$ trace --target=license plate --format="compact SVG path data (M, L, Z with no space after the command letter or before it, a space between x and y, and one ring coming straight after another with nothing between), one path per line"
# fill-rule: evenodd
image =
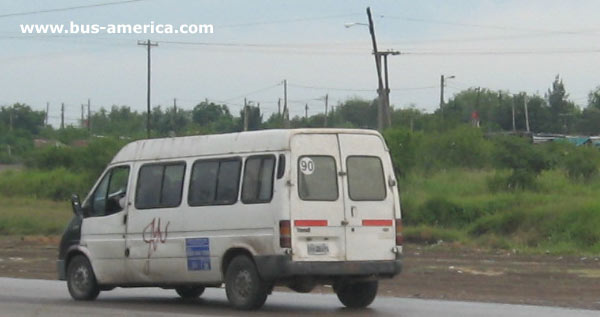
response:
M309 243L308 246L308 254L311 255L322 255L327 254L329 253L329 249L327 244L325 243Z

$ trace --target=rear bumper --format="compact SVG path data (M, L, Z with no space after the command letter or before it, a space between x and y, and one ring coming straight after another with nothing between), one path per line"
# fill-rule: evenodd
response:
M272 256L256 256L254 259L261 277L267 281L271 281L299 276L325 277L362 276L373 276L383 278L390 278L398 274L402 271L402 259L399 254L395 260L381 261L349 261L327 262L310 262L292 261L291 256L285 255L276 255Z

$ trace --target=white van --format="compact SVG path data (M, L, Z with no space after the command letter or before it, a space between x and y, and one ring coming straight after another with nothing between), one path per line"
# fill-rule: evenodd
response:
M331 285L342 303L349 307L367 307L377 294L378 279L393 277L401 271L402 236L399 198L392 164L384 139L377 131L350 129L297 129L293 130L271 130L215 135L181 137L135 141L121 148L81 205L77 196L72 197L75 216L64 233L60 246L58 265L59 279L66 280L71 296L77 300L94 300L100 291L120 287L160 287L174 290L183 298L199 297L206 287L219 287L225 283L226 296L236 309L255 309L261 307L275 285L285 285L298 292L310 292L318 283Z

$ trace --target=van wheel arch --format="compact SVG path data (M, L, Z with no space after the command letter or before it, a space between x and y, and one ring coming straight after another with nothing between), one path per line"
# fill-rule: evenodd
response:
M89 258L85 253L81 251L76 249L77 250L73 250L66 255L65 260L65 272L68 267L72 259L77 256L80 255L86 257L91 264L91 262Z
M252 253L248 250L244 248L234 248L227 250L225 254L223 255L221 263L221 272L224 280L225 274L229 265L234 258L239 255L244 255L251 259L255 263L254 258Z

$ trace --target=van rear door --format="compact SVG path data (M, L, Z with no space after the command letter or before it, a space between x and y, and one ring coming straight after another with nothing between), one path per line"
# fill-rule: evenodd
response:
M292 183L290 199L291 207L291 217L293 260L298 261L342 261L346 259L345 224L343 189L344 185L343 180L339 173L341 165L337 134L297 134L291 140L291 162Z
M350 261L361 260L393 260L396 256L392 251L395 245L394 216L394 196L388 184L388 179L393 177L393 172L389 159L389 155L382 140L378 136L362 134L338 134L339 142L341 167L345 175L344 180L343 193L345 218L349 222L345 228L346 250L346 260Z

